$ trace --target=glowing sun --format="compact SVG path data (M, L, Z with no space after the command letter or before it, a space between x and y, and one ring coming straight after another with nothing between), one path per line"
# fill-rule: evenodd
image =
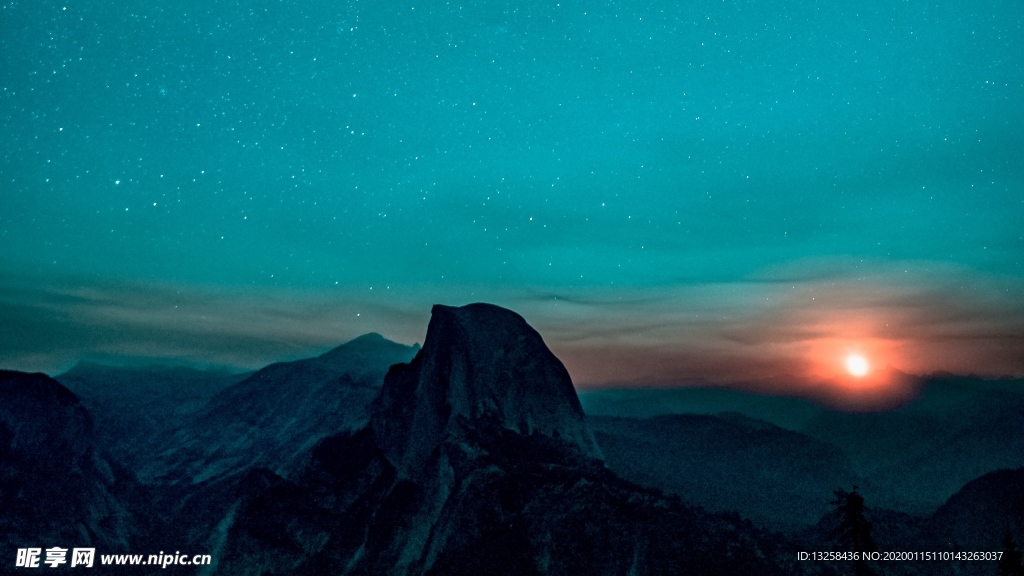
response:
M869 365L867 359L858 354L849 354L845 360L845 366L847 371L852 375L856 377L864 377L869 371Z

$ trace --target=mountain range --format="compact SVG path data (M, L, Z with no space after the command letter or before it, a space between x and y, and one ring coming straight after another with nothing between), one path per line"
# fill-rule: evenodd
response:
M795 561L799 550L845 549L834 491L858 488L879 549L913 546L939 550L999 550L1006 536L1024 542L1021 383L942 375L923 378L919 398L896 410L868 414L842 413L794 398L768 398L738 390L596 391L578 396L566 369L521 316L496 306L477 304L460 307L434 306L423 346L404 346L370 333L314 358L280 363L242 374L168 367L128 368L81 364L54 379L43 375L0 371L0 538L13 547L92 544L107 552L149 553L170 548L211 554L214 561L202 574L811 574L850 573L847 565ZM994 573L994 563L959 563L876 565L888 574Z

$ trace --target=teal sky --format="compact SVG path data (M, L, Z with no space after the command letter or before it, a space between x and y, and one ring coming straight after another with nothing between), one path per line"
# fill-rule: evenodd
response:
M404 341L422 340L430 304L484 300L513 307L540 329L580 384L807 374L808 353L822 339L885 343L888 363L905 370L1024 374L1024 6L1015 1L970 3L872 1L854 7L832 2L293 2L32 2L4 1L0 15L0 317L9 327L0 340L0 365L51 371L86 356L168 356L245 366L315 351L372 329Z

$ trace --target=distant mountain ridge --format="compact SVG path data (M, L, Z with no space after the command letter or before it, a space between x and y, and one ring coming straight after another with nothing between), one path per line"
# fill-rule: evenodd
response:
M714 415L685 414L656 416L648 419L617 418L605 416L587 418L605 455L608 468L624 478L642 485L656 487L713 511L736 511L761 525L790 532L817 522L830 508L828 503L835 488L868 484L854 471L848 456L838 447L790 430L734 413Z
M580 400L588 416L605 416L641 419L670 414L696 414L713 415L729 412L741 414L791 430L799 430L805 423L827 409L808 399L796 397L777 396L740 389L709 386L671 388L616 388L585 390L579 393Z
M913 512L930 514L969 481L994 470L1024 466L1024 380L985 380L956 376L943 375L924 380L921 393L917 399L896 410L867 414L823 413L805 424L801 432L841 447L852 458L855 468L884 492L891 494L893 499L885 502L886 506Z
M161 482L194 483L263 465L282 472L294 464L320 439L330 434L364 425L368 418L367 407L378 395L385 374L391 365L410 359L418 351L418 346L408 346L389 341L379 334L371 333L354 339L314 358L272 364L219 391L195 417L170 438L153 468L144 472L143 477Z
M677 574L831 574L834 566L795 562L795 550L842 548L836 535L842 520L830 502L834 490L857 485L865 498L874 537L886 549L998 547L1007 528L1021 542L1024 517L1021 499L1022 381L988 381L945 375L926 378L918 399L890 413L852 414L833 411L792 398L772 398L735 391L640 391L601 397L596 405L634 415L691 408L698 412L637 419L583 413L594 397L579 399L564 367L521 316L494 305L435 306L423 348L392 343L376 333L364 335L314 358L273 364L249 375L229 375L166 367L121 369L83 364L62 376L83 398L46 376L0 371L0 539L26 547L58 539L97 543L106 553L154 548L213 551L217 562L202 574ZM897 564L885 566L886 575L989 574L990 564Z
M884 506L925 515L933 512L967 482L995 469L1024 467L1024 379L985 379L945 374L917 377L918 396L897 409L857 413L831 409L800 398L768 396L743 390L706 388L603 390L581 393L581 402L594 415L613 416L619 408L628 416L645 417L661 414L692 414L717 415L728 411L763 420L837 447L850 457L853 471Z
M641 574L798 573L801 568L779 547L785 544L735 519L709 514L617 478L604 469L565 370L520 316L495 306L478 304L457 308L435 306L423 348L410 363L391 368L366 429L327 438L316 448L308 467L288 479L263 471L250 474L238 514L224 539L226 564L217 568L221 573L450 574Z
M1018 572L1000 570L996 555L1008 552L1004 546L1008 535L1017 545L1024 540L1024 468L1008 470L997 470L970 481L953 495L934 514L916 515L874 506L866 498L864 517L877 550L906 551L948 552L952 555L923 561L883 561L868 563L871 573L892 576L927 576L938 574L969 576L1013 575L1024 569L1024 565L1017 567ZM798 537L808 546L824 550L835 544L837 534L842 530L843 514L838 510L833 510ZM983 553L990 559L956 560L955 554Z
M95 420L97 441L115 458L131 469L143 469L160 449L162 441L193 416L220 390L245 378L247 374L232 373L220 370L201 370L184 366L155 365L136 367L121 367L89 362L80 362L67 372L53 377L76 395L89 410Z

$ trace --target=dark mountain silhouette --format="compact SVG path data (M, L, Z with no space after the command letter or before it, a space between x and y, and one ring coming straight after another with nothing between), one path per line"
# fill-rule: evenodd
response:
M1024 468L994 471L969 482L936 511L932 518L936 530L966 549L989 550L1000 550L1007 531L1019 542L1024 541Z
M837 487L865 483L853 471L849 459L839 448L799 433L737 414L715 415L665 415L643 420L592 416L588 421L605 456L608 468L628 480L676 494L688 501L714 511L736 511L762 525L790 532L817 522L828 509L827 495Z
M423 351L407 366L397 366L390 371L373 420L374 431L389 459L397 463L402 472L413 472L441 446L446 438L468 423L483 422L524 435L541 435L561 442L588 459L600 458L600 453L584 420L584 414L567 371L546 346L538 333L516 314L493 306L478 304L459 308L434 306Z
M314 358L273 364L220 391L184 425L161 442L161 449L151 466L139 470L140 477L154 487L155 505L169 521L169 528L159 537L181 549L218 550L223 522L235 514L241 482L257 467L283 475L306 464L313 447L326 436L366 425L369 405L379 394L385 373L392 364L410 359L419 348L394 343L377 334L366 334Z
M391 368L367 427L327 438L316 447L309 465L289 479L265 470L252 471L240 486L240 502L221 541L223 554L217 573L234 574L640 574L796 574L801 568L778 536L761 532L737 517L714 515L617 478L603 466L565 369L520 316L495 306L477 304L459 308L435 306L424 346L411 363Z
M146 500L130 473L108 460L96 448L92 419L77 397L61 384L43 374L0 371L0 541L4 542L4 565L13 567L15 547L92 546L111 551L129 551L131 543L151 528L138 510Z
M220 390L245 378L248 374L234 374L223 371L211 371L179 366L118 367L88 362L80 362L70 370L54 378L76 394L95 420L96 440L113 458L132 470L141 470L149 467L168 436L188 422Z
M812 527L805 530L800 538L805 547L812 550L841 552L866 551L950 551L948 544L934 538L927 518L874 506L870 499L856 501L860 497L858 490L848 491L838 487L825 499L829 504L830 510ZM884 562L872 560L856 562L850 560L837 563L839 574L872 574L890 576L949 576L962 573L961 567L948 561L890 561Z
M695 414L714 415L722 413L738 413L791 430L799 430L809 421L828 409L808 399L765 394L747 390L722 387L710 387L705 385L668 388L614 388L582 391L579 396L587 416L602 416L623 417L643 419L666 414Z
M660 414L683 413L712 415L730 411L770 422L837 447L847 454L867 496L878 505L929 516L967 482L990 471L1024 466L1024 379L992 379L944 374L915 377L893 371L896 378L911 382L920 394L896 409L874 412L848 412L824 407L802 399L770 396L741 390L700 388L605 390L583 393L581 401L590 415L644 417Z
M919 551L955 553L972 552L997 553L1006 549L1007 536L1015 543L1024 539L1024 468L991 472L968 482L932 515L917 515L876 506L868 499L864 508L861 527L879 551ZM992 575L997 573L997 560L962 560L941 558L925 561L869 562L872 573L894 576L927 575ZM824 515L814 527L804 531L798 538L805 546L822 550L849 550L849 514L838 507Z
M922 396L903 407L892 411L863 414L835 412L821 415L807 423L801 430L807 434L839 446L850 455L858 472L870 480L885 497L882 502L884 506L928 515L969 481L991 471L1024 466L1024 380L991 380L943 375L924 378Z
M524 319L505 309L478 304L459 308L435 306L422 351L367 334L316 358L271 365L253 374L236 376L170 368L121 369L82 364L62 376L84 399L44 375L0 371L0 537L14 547L94 545L103 553L173 550L210 552L218 563L203 574L761 574L850 573L850 565L797 562L796 550L842 550L844 523L870 535L878 550L1002 550L1024 542L1021 496L1024 418L1021 383L942 375L923 378L920 397L889 413L842 413L792 398L772 399L744 392L630 391L589 404L614 413L616 397L633 416L688 408L703 413L638 419L585 415L566 370ZM925 574L991 574L995 563L894 563L859 566L889 576ZM864 503L828 511L835 492L855 485Z
M218 392L193 418L166 441L157 463L152 468L139 471L142 479L164 483L196 483L244 472L259 465L282 473L297 464L320 439L331 434L365 425L368 415L366 408L377 396L388 368L395 363L409 360L419 348L394 343L377 334L367 334L314 358L273 364Z

